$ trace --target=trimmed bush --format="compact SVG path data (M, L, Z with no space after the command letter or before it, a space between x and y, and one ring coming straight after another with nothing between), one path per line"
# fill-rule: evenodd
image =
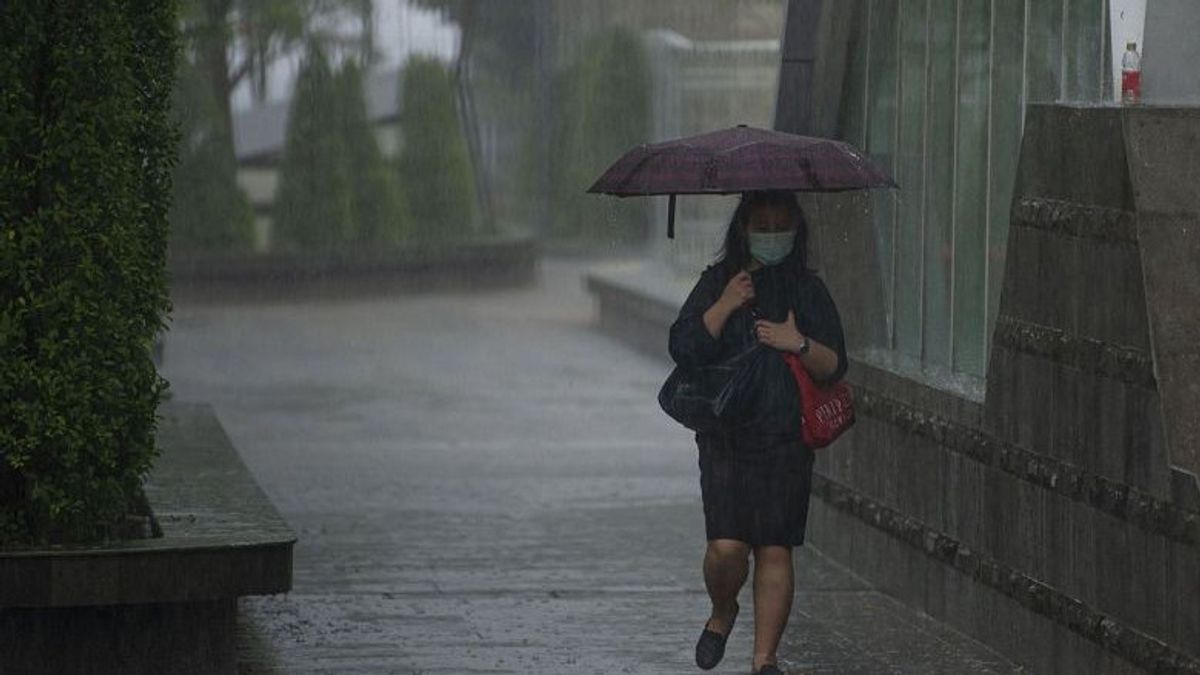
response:
M476 195L469 156L456 113L452 73L440 61L429 57L412 57L402 75L400 125L404 145L399 160L399 174L408 199L414 239L420 243L437 243L466 237L474 232L477 215Z
M352 247L355 243L350 173L346 145L342 134L338 98L340 92L325 54L314 42L310 44L298 75L290 110L286 141L273 212L273 248L279 250L340 252Z
M178 250L246 250L253 246L253 212L248 199L236 181L237 167L232 141L220 119L211 88L205 80L202 72L184 58L180 59L172 113L181 130L178 163L175 170L173 199L170 212L171 232L171 248Z
M644 48L636 36L625 28L610 29L591 38L586 42L577 61L565 72L558 87L561 100L559 122L555 130L551 172L552 180L550 235L557 238L628 242L644 240L647 230L647 210L643 200L615 200L611 197L587 194L586 190L604 170L624 152L648 140L650 120L649 102L651 80Z
M69 3L9 0L0 14L0 154L0 416L0 535L4 544L98 540L112 534L128 512L155 455L156 410L166 386L151 360L151 347L169 309L165 273L167 217L178 136L169 115L178 49L175 3L108 0L89 2L86 12Z
M353 61L348 61L342 68L337 77L340 129L346 151L349 174L352 178L351 193L351 209L357 240L361 248L397 248L406 238L406 204L394 172L382 156L366 110L362 69Z

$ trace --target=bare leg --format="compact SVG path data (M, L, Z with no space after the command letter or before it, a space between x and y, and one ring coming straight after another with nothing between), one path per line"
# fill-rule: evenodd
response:
M733 616L738 594L748 575L750 546L746 543L735 539L715 539L709 541L704 559L703 566L705 583L713 605L712 614L707 624L708 629L727 634L729 621Z
M766 664L776 663L776 652L789 617L794 591L794 571L792 561L792 546L754 546L755 560L755 569L753 585L755 618L755 635L752 666L752 670L756 670Z

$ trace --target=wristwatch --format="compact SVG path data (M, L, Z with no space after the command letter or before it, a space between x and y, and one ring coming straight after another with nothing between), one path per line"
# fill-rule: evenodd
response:
M810 343L807 336L802 336L802 342L797 352L801 355L807 354L810 348Z

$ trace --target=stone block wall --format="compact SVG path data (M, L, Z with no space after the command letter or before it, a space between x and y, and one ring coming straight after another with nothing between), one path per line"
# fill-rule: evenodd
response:
M1129 109L1038 105L1028 109L1000 306L982 402L857 357L847 373L855 388L859 423L846 437L819 454L809 539L887 591L999 649L1037 672L1200 672L1200 513L1196 508L1194 469L1194 338L1200 335L1200 252L1194 235L1200 228L1200 200L1172 193L1172 180L1200 186L1200 110ZM871 261L847 231L870 228L868 220L814 219L832 231L815 233L825 277L845 316L872 311ZM841 197L814 200L826 211L851 215L857 210Z
M1019 171L1021 188L1013 204L1007 268L988 372L987 427L995 436L1164 498L1170 493L1169 471L1153 363L1134 206L1119 109L1040 108L1027 119L1026 144Z

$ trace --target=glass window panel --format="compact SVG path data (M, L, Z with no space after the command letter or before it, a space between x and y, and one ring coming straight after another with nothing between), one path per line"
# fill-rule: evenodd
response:
M1022 96L1023 76L1022 69L1024 25L1025 16L1024 9L1019 3L997 2L994 7L994 34L998 37L992 47L991 174L990 217L988 235L988 257L986 345L990 346L991 335L999 305L999 296L1003 275L1012 195L1015 183L1022 126L1023 105Z
M954 227L953 330L954 368L971 374L982 375L984 362L985 280L985 261L989 149L988 145L990 52L990 0L962 0L960 4L959 31L958 113L956 183L956 220Z
M870 54L868 70L868 105L866 150L873 159L894 173L896 168L895 160L898 80L897 37L897 18L898 0L873 0L869 3L870 43ZM887 318L890 334L892 334L893 317L890 309L894 296L893 235L896 201L891 191L873 190L871 198L873 215L879 242L878 250L885 294L885 304L889 309Z
M1113 86L1111 28L1109 0L1104 0L1101 34L1103 39L1099 57L1101 86L1100 87L1100 101L1113 101L1114 90Z
M895 348L903 354L916 358L921 357L922 317L921 299L922 283L922 258L924 219L924 179L926 79L926 40L928 0L906 0L900 3L900 86L899 137L897 160L897 180L901 188L894 256L896 286L895 291L894 324Z
M1035 102L1058 101L1061 95L1063 2L1059 0L1026 0L1026 11L1028 15L1028 24L1026 66L1026 96L1028 101Z
M950 366L950 282L953 253L952 247L955 129L957 26L957 0L930 0L930 54L928 127L926 173L927 196L924 265L925 278L923 347L925 362L945 366Z
M860 0L860 5L855 15L857 19L851 30L846 76L839 114L838 134L841 139L851 143L860 148L866 148L866 126L865 121L869 25L866 20L867 14L867 0Z
M1104 0L1067 0L1067 18L1065 26L1065 96L1068 101L1097 101L1103 98L1103 64L1105 15L1107 11Z

